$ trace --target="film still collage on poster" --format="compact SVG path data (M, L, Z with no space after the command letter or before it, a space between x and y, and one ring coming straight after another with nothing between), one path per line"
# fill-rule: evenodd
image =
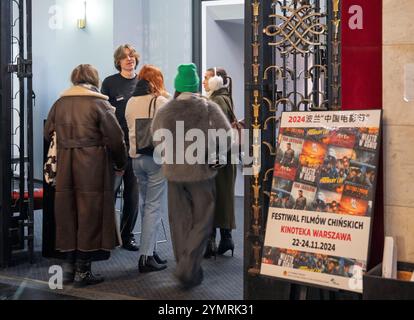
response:
M355 274L355 268L366 270L372 212L374 203L377 172L380 135L380 114L368 112L353 113L345 112L330 112L326 113L312 113L305 115L298 113L284 113L278 137L278 143L265 244L263 255L262 274L280 276L268 266L285 268L281 276L286 276L286 268L351 279ZM323 277L314 277L309 281L325 285Z

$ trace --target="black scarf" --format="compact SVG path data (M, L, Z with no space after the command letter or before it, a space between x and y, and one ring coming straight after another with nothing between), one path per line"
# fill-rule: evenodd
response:
M133 94L134 97L140 96L144 96L152 93L151 91L150 84L148 81L144 80L139 80L137 84L136 88Z

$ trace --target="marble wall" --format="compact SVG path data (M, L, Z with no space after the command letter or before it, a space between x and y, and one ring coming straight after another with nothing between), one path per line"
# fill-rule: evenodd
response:
M385 196L385 227L386 235L397 238L399 260L414 263L414 149L414 101L408 102L404 100L404 69L406 65L414 63L414 0L383 0L383 77L384 125Z

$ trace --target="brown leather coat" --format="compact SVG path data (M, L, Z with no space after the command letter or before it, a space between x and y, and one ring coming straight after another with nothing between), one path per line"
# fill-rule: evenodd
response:
M122 131L116 119L113 109L106 96L82 86L75 86L65 92L59 100L55 103L50 112L45 127L45 138L49 140L53 131L57 133L58 149L55 206L56 230L56 249L64 252L76 250L87 252L99 250L112 250L119 244L116 231L114 199L114 166L120 169L124 168L127 160L127 152Z

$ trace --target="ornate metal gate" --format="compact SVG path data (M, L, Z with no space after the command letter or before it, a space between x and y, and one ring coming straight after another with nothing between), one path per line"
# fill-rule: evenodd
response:
M32 77L32 23L31 19L32 5L32 0L5 0L0 2L0 22L1 26L0 37L1 48L0 53L0 93L1 97L0 112L0 151L0 174L1 178L0 191L0 266L4 267L9 265L14 251L21 251L27 248L29 259L33 261L34 243L34 221L33 217L34 205L33 158L33 100Z
M297 290L291 284L260 276L261 255L264 239L275 158L279 120L283 111L341 110L340 47L340 0L255 0L246 2L246 75L246 121L250 129L261 130L261 143L256 133L251 136L253 143L250 151L254 158L254 176L246 178L245 195L245 299L278 299L303 298L303 290Z

